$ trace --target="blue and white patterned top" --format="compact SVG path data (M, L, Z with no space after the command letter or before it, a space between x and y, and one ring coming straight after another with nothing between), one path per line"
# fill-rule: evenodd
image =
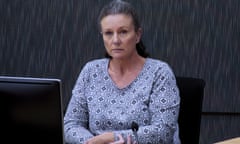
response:
M124 88L120 89L115 85L108 72L109 59L105 58L102 59L94 60L87 63L83 68L77 80L73 90L71 98L64 117L64 127L65 141L68 143L82 144L86 140L94 136L107 131L113 131L116 139L116 134L122 134L126 140L127 135L133 135L131 128L131 123L134 121L139 124L138 137L139 144L179 144L180 142L178 134L178 116L180 105L179 89L176 84L176 80L174 74L168 64L164 62L150 58L147 58L141 71L134 81Z

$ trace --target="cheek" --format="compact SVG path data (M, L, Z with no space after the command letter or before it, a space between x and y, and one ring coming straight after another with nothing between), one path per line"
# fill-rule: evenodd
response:
M103 39L103 44L104 42L105 47L109 46L109 42L108 41Z
M137 38L135 37L131 37L125 40L125 44L130 45L136 45Z
M110 50L110 46L111 47L109 42L105 40L103 40L104 46L107 52L111 51Z

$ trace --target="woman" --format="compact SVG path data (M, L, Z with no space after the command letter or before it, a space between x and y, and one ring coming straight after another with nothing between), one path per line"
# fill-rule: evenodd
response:
M106 58L94 60L87 63L83 68L74 87L73 92L64 119L64 125L65 139L67 143L104 144L122 144L126 143L130 144L134 143L145 144L176 144L180 143L178 135L178 117L180 100L179 93L174 74L168 64L159 60L149 58L141 41L142 30L140 26L136 13L132 6L126 2L117 0L111 2L102 9L99 18L99 25L106 50ZM131 127L134 121L138 126L138 131L134 133Z

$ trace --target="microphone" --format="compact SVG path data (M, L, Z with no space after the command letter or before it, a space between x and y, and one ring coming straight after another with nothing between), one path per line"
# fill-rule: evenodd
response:
M134 137L136 138L136 142L138 143L138 136L137 132L139 127L137 123L133 121L131 125L131 128L133 132Z

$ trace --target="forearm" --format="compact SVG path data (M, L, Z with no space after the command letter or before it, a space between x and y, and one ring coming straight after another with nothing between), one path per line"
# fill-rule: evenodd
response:
M67 143L82 144L83 144L83 142L93 137L93 136L88 130L83 127L82 127L69 123L64 125L64 132L65 142Z
M139 128L137 132L138 142L140 144L144 144L148 143L157 144L161 143L162 144L168 144L173 143L174 139L174 136L178 129L177 116L179 115L173 115L174 112L178 114L179 104L176 105L171 107L166 108L164 113L162 114L157 114L157 111L154 111L154 115L152 115L151 120L151 121L148 125L142 126L139 122ZM126 140L128 135L130 135L133 137L133 141L137 140L136 139L131 129L127 129L129 130L115 131L114 132L115 136L118 134L124 135L123 136L126 142Z
M116 138L117 135L120 134L122 135L126 143L127 137L129 134L132 138L132 141L138 141L138 144L147 144L145 143L159 144L160 141L161 143L162 144L168 144L173 142L173 140L174 136L173 136L175 131L175 127L170 126L165 124L161 124L157 125L152 125L144 126L140 126L138 131L137 134L138 138L137 140L133 133L130 129L128 130L114 131L115 138Z
M114 142L114 136L113 132L107 132L103 133L94 137L91 138L87 140L84 144L108 144Z

